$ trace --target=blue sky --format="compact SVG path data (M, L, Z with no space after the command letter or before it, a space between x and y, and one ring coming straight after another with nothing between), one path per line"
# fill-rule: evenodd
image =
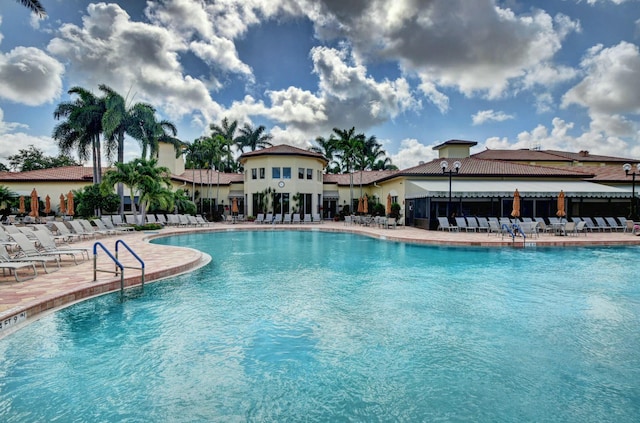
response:
M57 154L56 142L49 137L56 123L52 113L58 103L69 100L68 89L77 85L96 91L102 82L137 102L147 102L158 108L159 116L178 125L178 137L188 142L208 132L209 123L219 123L223 117L268 127L275 144L285 143L306 149L317 136L329 136L333 127L350 128L378 138L395 164L403 169L437 157L432 147L452 138L478 141L477 151L487 148L536 148L581 151L640 159L640 0L473 0L196 0L91 2L84 0L41 0L49 15L40 21L17 1L5 0L0 3L0 161L33 143L50 155ZM127 158L137 157L140 149L132 139L126 145Z

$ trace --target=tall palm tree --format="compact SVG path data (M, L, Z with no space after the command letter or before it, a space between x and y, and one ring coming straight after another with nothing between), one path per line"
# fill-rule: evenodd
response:
M85 161L91 156L93 163L93 182L98 185L101 181L101 149L100 136L102 132L102 118L105 112L105 101L84 88L75 86L71 88L67 93L76 95L79 97L74 101L60 103L54 111L54 119L67 119L55 127L52 136L58 142L58 146L62 154L69 154L73 149L77 150L79 159Z
M351 129L343 130L336 128L332 129L337 136L336 143L336 156L341 162L342 171L349 172L358 169L359 159L363 154L365 141L365 138L363 134L356 134L354 126Z
M222 119L221 125L212 124L210 125L211 137L215 137L216 135L220 135L224 141L226 155L225 156L224 167L223 171L228 172L234 172L238 170L238 164L234 159L231 147L238 144L239 139L235 136L238 124L237 120L230 122L226 117Z
M44 8L38 0L19 0L20 3L28 8L40 18L44 18L47 14Z
M256 149L260 149L273 146L270 141L273 137L271 134L265 133L266 129L264 125L261 125L254 129L250 124L246 123L240 130L240 136L237 145L242 154L244 151L244 147L249 147L251 151L255 151Z
M309 150L318 153L323 154L327 160L327 164L326 169L327 173L331 173L335 174L340 173L340 163L336 160L335 155L338 149L337 146L337 140L332 133L328 139L321 136L317 137L315 140L316 145L309 148Z
M139 141L142 149L141 158L146 159L148 154L149 158L156 158L159 150L159 142L167 142L173 144L177 152L183 144L180 140L176 138L177 132L176 126L171 122L167 120L162 120L158 121L155 116L156 109L150 105L140 104L138 107L134 108L132 116L133 122L127 131L132 137Z

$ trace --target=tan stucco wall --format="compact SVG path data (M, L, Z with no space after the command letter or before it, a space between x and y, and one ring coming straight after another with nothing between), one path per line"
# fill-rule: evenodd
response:
M313 210L317 210L318 206L318 195L321 195L323 191L323 182L322 177L323 163L315 158L309 158L301 156L286 155L280 156L268 156L249 157L244 164L245 172L245 179L244 190L247 202L247 213L254 216L257 212L253 210L252 198L254 193L264 192L268 187L279 193L289 193L291 199L296 193L307 194L312 194L312 206ZM272 178L272 170L275 166L281 168L280 178ZM285 179L282 168L291 167L291 179ZM298 168L305 168L304 179L298 179ZM313 176L311 180L306 179L306 169L313 169ZM265 179L260 179L260 168L265 168ZM256 169L257 179L252 179L252 169ZM282 182L284 186L278 186Z

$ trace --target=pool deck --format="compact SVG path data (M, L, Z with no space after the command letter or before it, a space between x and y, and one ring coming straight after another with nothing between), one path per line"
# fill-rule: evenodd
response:
M514 243L511 238L493 234L468 232L429 231L411 227L398 227L394 229L354 225L346 225L342 222L324 222L320 224L263 225L251 223L230 224L216 223L206 227L195 227L181 228L169 227L156 231L128 233L121 236L111 236L71 243L70 247L82 247L93 248L97 240L113 254L116 240L122 239L145 263L145 283L156 281L172 276L191 271L207 264L211 259L207 254L188 248L153 244L148 242L152 238L170 235L199 232L258 230L300 230L354 233L385 240L427 245L454 246L471 246L497 248L533 248L549 246L607 246L640 245L640 238L629 233L617 232L590 232L585 236L556 236L552 234L542 234L538 237L523 239L519 236ZM120 290L121 276L102 271L116 268L108 255L98 248L96 258L98 272L94 281L94 258L90 251L90 259L76 265L68 257L62 256L61 271L46 274L37 264L38 276L34 279L17 283L12 275L0 276L0 338L36 319L60 308L91 297ZM125 267L125 286L139 285L141 280L140 263L121 246L119 259ZM55 265L50 263L47 268L54 269ZM26 274L23 269L19 275Z

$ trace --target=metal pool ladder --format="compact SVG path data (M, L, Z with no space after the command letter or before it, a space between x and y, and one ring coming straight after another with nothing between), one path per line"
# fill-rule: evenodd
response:
M124 269L127 268L141 270L141 287L144 291L145 271L145 266L144 262L124 241L119 239L115 244L115 255L110 252L101 242L95 242L93 247L94 263L93 281L97 281L97 271L116 274L120 274L120 286L121 298L123 297L124 291ZM127 249L140 264L140 267L124 266L118 259L119 244ZM115 264L115 271L104 269L97 269L97 258L98 246L102 249Z
M515 223L510 226L506 224L502 224L502 228L501 226L502 232L501 230L503 239L504 238L505 232L509 234L510 235L512 239L512 243L515 244L516 237L517 233L521 234L523 238L523 246L527 246L526 238L526 234L518 224Z

